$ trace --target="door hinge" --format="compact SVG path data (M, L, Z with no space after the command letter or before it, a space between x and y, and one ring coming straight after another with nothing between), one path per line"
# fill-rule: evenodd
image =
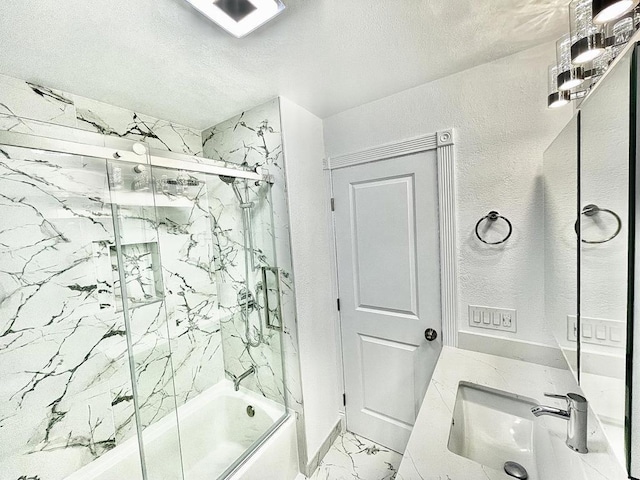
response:
M331 211L335 211L335 198L331 197L333 198L330 199Z
M341 308L340 307L340 300L338 297L337 302L337 309L339 312Z
M346 394L343 393L342 397L343 405L344 406L346 406Z

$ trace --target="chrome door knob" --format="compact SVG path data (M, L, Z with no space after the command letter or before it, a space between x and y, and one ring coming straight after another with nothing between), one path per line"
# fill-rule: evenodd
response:
M436 339L438 335L436 331L437 330L431 329L433 328L429 328L425 330L425 337L427 341L432 341Z

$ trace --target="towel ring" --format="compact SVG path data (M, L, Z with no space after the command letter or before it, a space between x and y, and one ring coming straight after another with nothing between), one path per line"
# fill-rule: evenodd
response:
M586 216L591 217L601 212L605 212L610 214L616 218L617 224L617 229L613 235L603 240L596 240L594 241L581 239L582 243L591 244L602 244L610 241L616 237L620 232L622 228L622 222L618 214L611 210L607 209L601 208L594 204L589 204L584 207L581 214ZM575 228L576 234L579 234L579 229L580 219L579 217L577 221L576 219Z
M477 223L475 227L475 232L478 239L484 243L490 245L496 245L501 244L507 241L510 237L513 231L513 228L511 223L506 217L502 216L496 211L490 211L486 216L481 218ZM508 234L502 240L495 242L489 242L482 238L479 232L479 227L481 223L485 220L492 222L494 222L499 219L503 219L507 224L509 228Z

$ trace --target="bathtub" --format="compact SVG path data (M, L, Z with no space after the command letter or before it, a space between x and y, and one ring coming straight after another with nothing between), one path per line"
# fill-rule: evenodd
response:
M297 448L295 440L295 422L293 417L284 415L284 407L243 388L236 393L230 381L224 380L178 408L179 434L176 425L175 411L145 429L142 436L148 480L215 480L222 477L232 480L266 479L270 477L265 472L275 469L273 478L285 480L294 479L297 474ZM72 474L64 480L142 480L137 437L133 437ZM259 446L251 456L245 453L254 445ZM248 416L247 406L253 407L254 415ZM233 465L238 458L243 458L240 464Z

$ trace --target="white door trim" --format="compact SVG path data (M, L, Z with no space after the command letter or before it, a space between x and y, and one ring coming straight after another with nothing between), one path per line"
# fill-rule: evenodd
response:
M455 186L454 137L452 129L385 144L375 147L325 159L325 169L331 170L404 156L415 153L432 150L437 150L438 191L439 197L440 266L442 318L442 337L443 345L456 347L458 343L457 335L458 301L455 208L456 199Z

